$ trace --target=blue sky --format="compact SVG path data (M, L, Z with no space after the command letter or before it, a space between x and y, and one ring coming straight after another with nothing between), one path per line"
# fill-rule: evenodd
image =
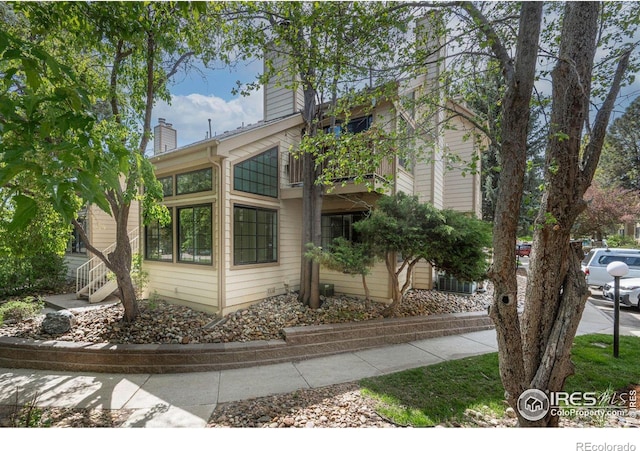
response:
M158 123L158 118L163 118L177 130L178 147L205 139L209 129L209 119L211 119L212 133L218 134L237 128L243 124L247 125L263 119L263 103L262 90L258 90L247 97L232 95L231 91L236 85L237 80L247 83L255 80L262 67L262 61L253 61L249 63L240 63L234 68L202 69L176 75L170 87L172 98L171 106L162 101L155 105L152 120L153 127ZM153 149L152 142L148 148Z
M188 73L180 73L175 76L170 88L173 98L170 106L163 101L155 105L152 120L152 127L158 123L158 118L163 118L177 130L178 147L205 139L209 130L209 119L211 119L211 128L214 135L263 120L263 94L261 89L246 97L231 94L232 89L237 86L236 80L246 83L255 81L256 77L262 70L262 60L238 63L233 69L221 66L216 69L202 69ZM623 114L628 104L640 94L640 74L637 74L635 82L631 86L621 89L611 121ZM153 149L152 141L147 149Z

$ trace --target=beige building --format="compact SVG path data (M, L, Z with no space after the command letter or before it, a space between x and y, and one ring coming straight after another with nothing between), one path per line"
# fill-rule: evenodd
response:
M176 144L176 130L162 118L153 133L162 142L155 146L151 161L164 188L164 203L171 213L172 223L164 228L157 224L141 227L136 247L144 257L143 268L149 275L147 295L154 294L164 299L222 315L274 295L299 290L302 240L302 193L299 163L291 154L299 143L303 126L300 93L269 83L264 88L264 121L178 148ZM481 217L480 172L464 174L463 168L447 168L442 156L446 151L455 153L464 161L470 161L480 151L476 141L467 138L473 127L458 115L435 141L424 137L418 129L412 130L418 142L429 154L410 163L398 157L384 163L368 178L375 183L387 175L393 175L393 183L387 189L388 194L403 191L408 194L414 194L438 207L470 212ZM376 200L379 195L350 181L338 185L324 197L322 222L323 242L329 242L338 235L353 239L353 225ZM401 125L416 128L415 118L396 103L380 102L372 114L360 116L355 111L349 124L362 131L377 121L384 121L384 126L391 131ZM332 285L336 293L365 296L360 278L322 269L321 282ZM390 279L383 264L377 264L367 279L371 295L375 300L388 301L391 296ZM434 271L425 264L415 269L412 287L432 289ZM114 223L110 218L99 218L89 213L89 228L95 238ZM416 96L428 86L426 76L402 85L402 96ZM106 236L97 246L110 244ZM79 256L70 254L70 261L78 262ZM463 108L452 104L450 110ZM445 119L443 111L437 121ZM132 229L132 241L137 234Z

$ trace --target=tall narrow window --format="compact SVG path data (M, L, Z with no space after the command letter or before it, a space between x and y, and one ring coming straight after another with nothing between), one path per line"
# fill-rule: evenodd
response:
M211 264L213 251L212 244L212 205L201 205L179 208L177 209L178 223L178 261L183 262L202 264Z
M68 242L66 252L76 254L86 254L87 250L84 242L77 227L74 225L71 234L70 238ZM85 231L87 231L87 222L85 217L79 217L78 221Z
M240 191L277 198L278 194L278 148L273 148L256 156L239 163L234 166L234 189Z
M252 207L238 206L234 206L234 264L238 265L264 263L277 262L277 211Z
M164 197L173 196L173 176L168 176L166 177L158 178L158 181L161 183Z
M158 221L154 221L145 227L145 259L149 260L173 262L173 240L172 221L163 226Z

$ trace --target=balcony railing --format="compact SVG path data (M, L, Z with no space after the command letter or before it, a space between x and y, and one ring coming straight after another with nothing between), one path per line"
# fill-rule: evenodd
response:
M289 184L292 186L298 186L302 184L303 180L302 159L300 158L296 158L293 154L289 153L288 162L288 170ZM390 158L388 159L384 159L376 169L374 173L364 175L366 179L375 178L384 179L386 176L395 174L395 160ZM334 179L335 182L338 182L352 179L356 176L345 176L338 179Z

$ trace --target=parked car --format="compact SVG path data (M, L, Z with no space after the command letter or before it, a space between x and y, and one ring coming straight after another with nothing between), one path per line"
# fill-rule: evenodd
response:
M619 293L620 301L620 305L634 306L640 311L640 278L622 278L620 281ZM603 293L604 298L611 301L615 301L615 291L614 282L604 284Z
M520 245L516 245L516 256L520 256L521 257L525 256L529 256L531 252L531 244L518 244Z
M629 268L628 278L640 277L640 249L610 248L597 248L589 251L583 260L582 265L582 270L585 274L588 286L602 287L606 284L613 281L613 277L609 275L606 269L608 264L615 261L620 261L626 263Z

